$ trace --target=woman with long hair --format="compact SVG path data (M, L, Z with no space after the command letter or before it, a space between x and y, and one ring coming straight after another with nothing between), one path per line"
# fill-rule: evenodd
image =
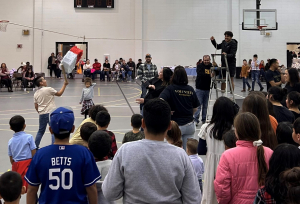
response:
M258 118L260 126L261 132L261 139L263 142L264 146L268 147L273 150L277 145L277 141L275 133L271 125L269 113L268 112L267 103L266 99L256 94L251 94L244 99L242 107L242 112L248 112L252 113Z
M235 117L239 110L237 104L233 103L229 98L223 97L219 97L216 101L213 107L212 119L211 119L210 123L206 123L202 125L199 134L198 155L206 155L205 169L203 178L204 180L202 204L218 204L216 197L214 189L213 182L215 178L216 171L222 154L225 150L225 147L223 139L223 135L227 132L233 129L233 122Z
M300 92L300 81L299 74L297 70L298 69L292 68L285 70L285 81L287 82L285 87L283 88L287 90L287 94L293 91L295 91Z
M35 75L31 67L29 67L25 73L23 75L23 79L24 91L26 91L26 88L31 87L29 88L33 88L34 91L35 87L35 82L34 84Z
M12 87L12 82L10 77L10 73L5 63L2 63L1 66L0 75L1 79L1 83L5 85L8 89L8 92L13 92Z
M290 92L287 96L286 103L287 108L294 114L295 120L300 117L300 112L299 108L300 102L300 93L295 91Z
M260 188L257 193L254 203L256 204L263 203L283 203L287 195L287 190L288 190L285 186L281 184L280 179L280 174L286 170L291 168L300 166L300 153L299 149L295 146L290 144L281 144L276 147L269 162L269 170L266 176L265 183L264 187Z
M237 144L236 142L237 147L228 150L223 153L217 169L216 177L214 183L215 190L217 198L219 204L232 203L252 204L258 189L265 184L265 180L268 169L268 164L273 152L271 149L262 145L259 121L255 115L249 112L245 112L237 115L234 121L235 132L238 139Z
M197 109L200 104L196 94L193 87L188 85L188 79L187 74L183 66L177 66L174 71L171 81L171 84L163 90L159 97L166 101L170 105L172 113L171 119L175 121L178 124L182 134L183 148L186 149L186 143L188 138L194 138L195 128L194 118L193 116Z

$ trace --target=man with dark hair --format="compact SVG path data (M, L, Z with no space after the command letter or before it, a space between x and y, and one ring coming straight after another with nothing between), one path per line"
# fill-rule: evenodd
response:
M231 81L233 89L234 89L234 77L236 69L236 55L238 42L234 39L232 39L233 35L234 34L230 31L226 31L224 34L225 38L225 40L223 40L221 44L217 44L214 37L212 36L210 39L213 45L216 49L221 49L222 54L223 54L221 58L222 66L222 67L226 67L225 59L225 55L227 56L227 60L230 74ZM225 91L226 85L225 83L222 83L221 88L222 91ZM223 70L223 74L224 78L226 76L226 72L224 71ZM233 90L232 90L230 91L235 91Z
M56 96L60 96L64 93L65 89L68 84L69 83L65 81L60 91L57 91L51 87L47 87L47 81L42 77L40 76L36 78L35 83L38 88L38 89L34 94L34 102L35 108L39 115L39 129L38 131L35 139L36 147L39 148L40 143L45 132L47 125L49 122L49 114L55 107L54 97ZM52 144L54 141L54 137L52 134Z
M270 68L266 73L267 89L268 91L271 86L277 86L281 87L282 82L281 81L281 74L279 70L278 72L279 64L277 60L278 59L271 59L270 62Z
M52 54L51 52L51 55L48 59L48 68L50 71L50 76L52 79L52 74L54 71L54 75L56 75L56 65L57 67L56 63L56 59L53 52Z
M210 68L211 70L212 65L210 61L210 56L208 55L204 55L203 58L203 62L197 65L197 77L195 82L196 86L196 94L200 103L200 105L198 109L194 115L194 119L196 123L196 127L199 123L199 119L201 110L202 107L202 120L201 118L202 123L205 123L207 114L208 101L209 97L211 81L211 73Z
M6 204L7 203L12 203L19 204L21 198L21 194L24 194L26 190L26 187L22 185L22 179L19 173L11 171L9 171L1 175L0 180L0 200L2 197ZM0 202L1 204L1 200Z
M79 145L71 145L69 142L69 136L74 130L74 114L71 108L67 107L59 107L50 114L50 125L49 129L51 133L55 135L55 144L40 149L35 155L30 165L25 178L29 185L27 196L27 204L34 204L37 202L36 197L40 185L42 186L40 196L38 201L40 204L51 203L64 203L71 202L76 203L97 204L97 191L95 182L101 178L99 171L95 163L94 157L88 149Z
M191 162L189 158L183 149L167 143L163 141L167 134L167 131L171 129L171 109L166 101L159 99L152 99L145 104L143 112L144 117L142 121L142 126L145 133L145 139L124 144L119 150L112 162L109 172L104 181L102 188L104 196L109 200L117 200L123 196L123 203L155 203L174 204L185 203L189 204L194 203L201 203L201 194L197 178Z
M100 74L100 79L101 81L102 77L103 74L101 70L101 63L98 62L98 59L96 59L94 60L93 69L95 70L92 74L92 79L94 82L95 76L95 75Z
M260 71L259 66L260 62L259 62L257 54L254 54L253 57L253 59L250 66L251 66L251 70L252 84L252 91L254 91L255 83L256 80L257 82L260 87L260 91L262 91L264 88L261 84L259 77L260 79Z

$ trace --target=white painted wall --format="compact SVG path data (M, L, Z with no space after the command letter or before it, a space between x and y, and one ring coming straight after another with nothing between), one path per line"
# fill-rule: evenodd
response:
M205 54L210 54L216 52L208 39L213 34L219 43L224 37L224 31L232 30L239 43L239 47L237 55L238 65L242 63L243 58L249 59L254 54L258 54L260 59L277 58L284 64L286 63L286 42L300 42L300 28L297 24L300 18L299 10L300 6L300 0L263 0L261 9L277 9L278 15L279 30L272 33L272 37L268 38L252 31L242 31L241 27L242 19L242 9L255 9L255 0L190 0L186 1L180 0L115 0L115 9L100 9L74 9L72 0L11 0L9 1L1 1L0 14L0 19L6 19L12 22L32 26L63 33L90 38L104 38L127 39L132 40L106 40L92 39L86 40L89 44L89 59L103 59L103 54L110 54L112 60L121 57L127 59L131 57L135 60L144 57L146 53L152 53L153 61L157 66L170 65L194 65ZM9 68L15 68L19 66L21 61L29 61L33 63L35 71L42 71L47 73L47 59L51 52L55 51L55 42L83 41L79 38L30 29L30 36L22 36L22 27L9 25L6 33L0 33L0 62L6 62ZM17 49L17 44L23 44L23 49Z

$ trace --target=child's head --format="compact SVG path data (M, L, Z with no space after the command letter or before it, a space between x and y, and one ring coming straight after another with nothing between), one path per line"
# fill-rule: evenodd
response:
M75 120L74 115L72 108L68 107L60 107L56 109L50 114L50 125L49 129L52 134L54 134L55 138L61 140L65 140L63 139L69 138L70 134L74 131L75 126L73 125Z
M131 126L136 129L140 129L142 122L142 117L143 119L142 115L138 114L134 114L133 116L132 114L131 121Z
M92 84L92 79L88 77L86 77L84 81L86 88L89 88Z
M101 160L106 156L107 156L111 148L112 142L112 140L108 133L105 132L100 130L97 130L91 135L88 142L88 146L90 150L96 159Z
M87 122L83 124L80 129L80 135L83 140L87 142L88 142L89 139L93 132L95 132L97 130L97 126L93 123L91 122Z
M96 121L96 117L97 113L101 111L105 111L108 112L108 110L102 105L95 105L91 107L89 113L90 118L94 121Z
M286 143L290 144L297 145L297 143L295 143L292 136L293 134L293 124L289 122L280 122L277 127L276 131L276 135L278 142L278 144Z
M247 65L247 60L245 58L243 61L244 66L245 65Z
M178 125L175 121L171 121L171 129L167 131L167 135L166 139L169 143L179 147L182 147L182 142L181 138L182 138L181 130L180 130Z
M106 111L101 111L97 113L96 118L96 124L101 128L107 128L109 124L111 119L110 114Z
M236 147L236 143L237 139L235 133L235 131L233 130L229 130L231 131L227 131L223 136L224 144L225 144L225 148L226 150L232 148Z
M37 78L36 77L34 82L37 87L45 86L46 88L47 84L47 81L43 78L45 77L39 76Z
M287 96L286 103L286 104L288 108L298 108L300 104L300 93L295 91L290 92Z
M295 167L286 171L281 174L281 178L287 189L288 189L287 194L287 202L285 203L294 204L298 204L300 199L300 167Z
M19 173L13 171L9 171L1 175L0 180L0 200L2 197L4 201L7 202L13 202L21 199L21 194L24 194L26 190L26 188L27 187L23 186L23 182L21 177Z
M188 155L192 155L197 154L198 145L198 141L196 139L192 138L188 138L187 141L186 147L186 151Z
M10 126L10 129L14 131L15 132L19 132L24 130L26 126L25 121L25 119L20 115L15 115L17 116L13 116L10 120L9 122Z
M268 99L272 102L281 102L286 94L287 94L287 90L277 86L275 86L271 87L268 91Z
M296 119L293 125L293 130L292 137L295 142L299 145L300 145L300 118L299 118L297 119Z

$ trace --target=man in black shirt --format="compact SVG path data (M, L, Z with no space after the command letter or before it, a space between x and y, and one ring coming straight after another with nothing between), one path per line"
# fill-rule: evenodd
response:
M209 61L211 60L209 55L204 55L203 58L203 62L198 65L197 66L197 77L195 82L196 86L196 94L198 99L200 103L200 105L198 109L194 115L194 119L196 123L196 127L199 123L199 119L202 106L202 120L201 118L202 123L205 123L206 119L208 103L210 90L211 80L211 74L210 70L212 66L211 62Z
M278 59L271 59L269 65L270 63L270 68L266 73L267 89L268 91L271 86L277 86L281 87L282 82L281 81L281 75L280 71L278 71L279 64L277 60Z
M225 40L223 40L221 44L217 44L214 37L212 36L210 39L214 47L218 49L221 49L222 54L224 54L221 58L222 63L222 67L226 67L225 59L224 55L226 55L230 74L231 81L233 89L234 89L234 77L236 69L236 55L238 42L234 39L232 39L233 35L234 34L230 31L226 31L224 34L225 36ZM220 89L225 90L226 86L225 82L224 84L223 82ZM226 72L223 72L223 76L225 77L226 76Z

